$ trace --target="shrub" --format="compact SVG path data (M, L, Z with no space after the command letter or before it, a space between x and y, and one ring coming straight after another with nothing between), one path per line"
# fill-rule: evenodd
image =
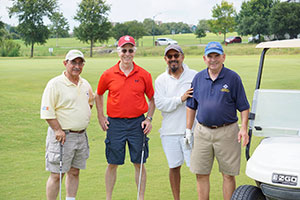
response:
M4 40L0 41L0 56L3 57L16 57L20 55L20 50L21 46L15 42L11 40Z

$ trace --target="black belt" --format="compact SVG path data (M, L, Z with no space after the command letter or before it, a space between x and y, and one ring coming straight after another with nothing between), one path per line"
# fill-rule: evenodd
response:
M202 124L200 124L206 127L211 129L215 129L227 126L232 124L234 123L226 123L218 126L216 125L209 126Z
M80 134L85 132L87 130L85 129L77 131L71 130L63 130L63 131L72 133L76 133Z

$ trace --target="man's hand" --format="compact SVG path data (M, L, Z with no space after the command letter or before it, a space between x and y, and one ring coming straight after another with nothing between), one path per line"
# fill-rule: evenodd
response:
M249 140L249 136L247 132L247 128L244 128L242 127L239 132L238 135L238 142L241 143L241 138L243 141L242 146L244 147L248 144Z
M107 130L109 125L109 120L108 122L107 117L103 116L99 116L98 119L100 125L103 131L106 131Z
M186 98L193 97L193 88L189 88L181 97L181 101L184 102L188 99Z
M56 130L55 132L56 140L62 144L63 145L64 144L66 139L66 135L64 131L60 129L61 130Z
M141 126L143 130L144 134L147 134L145 135L149 134L152 129L152 125L150 120L147 118L141 123Z
M186 129L185 133L185 137L184 140L185 138L185 143L189 145L192 143L192 133L191 129Z

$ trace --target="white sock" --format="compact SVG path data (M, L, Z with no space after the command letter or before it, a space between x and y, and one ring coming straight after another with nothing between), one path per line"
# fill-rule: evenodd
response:
M75 200L75 197L66 197L66 200Z

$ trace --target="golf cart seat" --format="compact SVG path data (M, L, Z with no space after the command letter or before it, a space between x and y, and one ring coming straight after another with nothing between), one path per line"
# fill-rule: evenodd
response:
M279 136L283 137L292 136L300 136L300 90L280 90L260 89L255 90L253 99L252 112L254 115L253 119L250 120L249 124L253 131L253 134L257 136L268 137L274 137Z

